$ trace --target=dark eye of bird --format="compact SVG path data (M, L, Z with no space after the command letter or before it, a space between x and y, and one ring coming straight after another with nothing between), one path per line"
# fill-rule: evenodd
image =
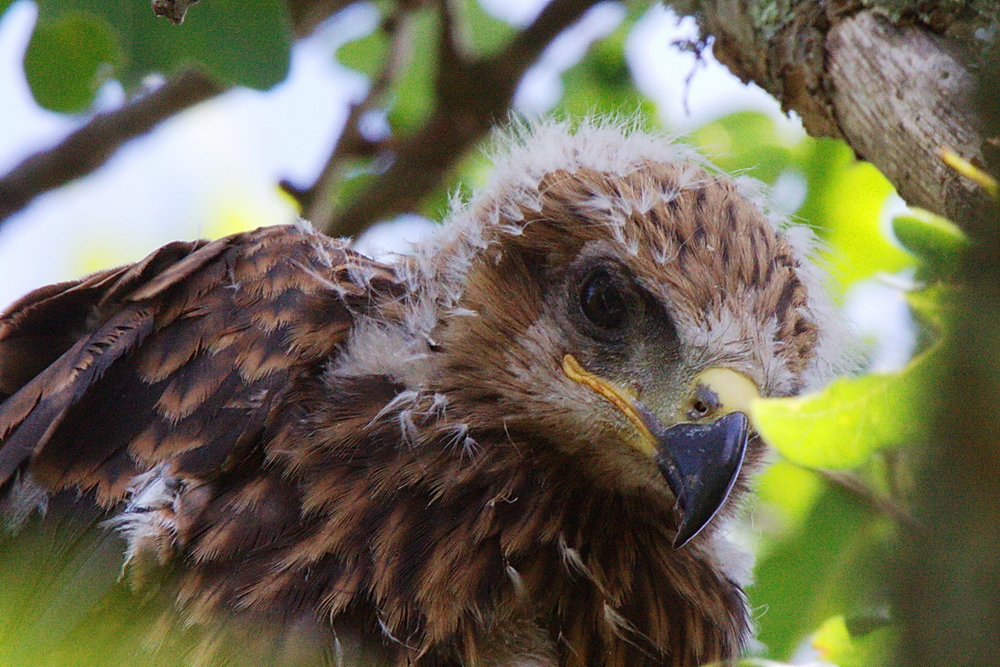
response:
M581 295L581 309L585 316L594 324L605 329L618 329L624 325L627 314L627 304L624 296L610 275L605 270L598 270L589 276L584 284Z

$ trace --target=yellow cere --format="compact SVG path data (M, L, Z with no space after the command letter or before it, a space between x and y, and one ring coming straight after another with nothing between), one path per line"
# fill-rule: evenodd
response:
M729 369L718 367L712 367L700 373L695 380L696 386L700 384L712 390L718 397L723 408L722 413L743 412L749 416L751 401L760 397L759 391L755 383L744 375Z

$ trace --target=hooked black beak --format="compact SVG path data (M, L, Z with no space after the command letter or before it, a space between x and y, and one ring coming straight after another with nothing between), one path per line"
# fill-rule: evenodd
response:
M736 481L743 462L749 439L750 425L746 412L753 398L759 396L756 384L744 375L726 368L714 367L706 369L697 375L692 386L692 396L699 407L696 414L725 414L713 422L705 424L681 423L669 428L631 393L585 370L570 353L563 357L563 372L571 379L587 387L609 401L636 426L633 446L653 459L673 492L681 512L681 521L673 542L674 548L679 549L693 538L712 520L724 503Z
M737 479L746 452L750 430L748 417L741 412L732 412L709 424L682 423L655 434L659 447L654 458L675 496L681 511L682 519L673 542L674 549L679 549L697 535L712 519L723 505Z

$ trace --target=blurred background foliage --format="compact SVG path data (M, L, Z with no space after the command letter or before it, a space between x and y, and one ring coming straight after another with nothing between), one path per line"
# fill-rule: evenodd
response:
M822 661L848 667L890 663L893 633L887 581L897 543L915 528L909 518L913 460L918 457L937 364L935 349L942 334L940 311L948 304L949 277L966 241L946 222L920 212L897 215L893 236L891 218L902 211L889 183L841 142L788 135L769 115L744 110L713 120L680 137L708 155L720 169L754 177L773 187L777 211L811 227L821 242L821 258L830 271L832 296L842 305L889 290L899 301L907 297L917 316L889 322L899 346L888 365L878 339L886 332L858 331L852 376L813 396L760 402L753 418L777 451L775 462L759 479L757 496L737 536L757 553L756 582L749 590L759 640L753 651L763 659L802 664ZM38 0L38 19L23 59L24 73L36 103L52 111L89 117L102 86L117 80L129 98L182 68L196 66L230 85L267 89L287 76L293 39L289 14L280 0L209 0L191 8L189 20L179 27L152 18L148 4L134 0ZM437 104L435 85L442 22L438 5L414 2L401 16L399 4L382 0L366 6L369 29L339 42L329 57L371 79L392 67L392 81L366 117L368 138L387 149L347 156L340 165L333 197L346 202L359 195L392 158L392 139L418 132ZM566 117L600 114L638 115L647 127L662 126L664 114L634 83L635 65L626 58L628 36L650 5L633 3L615 10L619 19L562 73L549 112ZM479 59L499 52L521 29L470 0L452 4L461 49ZM440 220L450 196L471 192L489 170L479 147L456 158L444 183L426 196L415 213ZM204 233L217 236L262 224L284 222L295 210L295 201L283 193L280 205L263 213L252 206L215 206L197 226ZM0 603L0 664L19 653L23 625L14 606ZM105 238L71 261L77 270L138 258L113 249L113 239ZM405 57L394 63L393 31L407 30ZM674 46L700 52L704 45L682 43ZM7 585L0 597L17 598ZM0 13L12 3L0 0Z

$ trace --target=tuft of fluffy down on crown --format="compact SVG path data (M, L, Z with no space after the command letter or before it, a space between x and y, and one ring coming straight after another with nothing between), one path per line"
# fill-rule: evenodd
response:
M565 236L554 243L595 241L601 234L586 235L585 227L597 225L611 232L607 241L619 253L645 263L653 276L684 262L690 270L718 275L718 294L693 293L698 282L704 288L711 279L703 277L670 287L687 291L690 303L712 302L709 311L698 314L678 311L695 349L708 356L753 342L756 360L767 377L757 377L770 395L789 395L816 388L852 367L845 350L846 333L828 296L825 275L818 266L816 237L808 227L794 224L771 207L764 184L754 179L721 174L696 151L666 135L651 133L617 119L587 120L574 127L568 121L543 120L518 123L495 136L490 178L470 201L454 200L441 230L415 248L412 256L400 257L395 269L411 294L402 323L379 323L377 332L359 329L342 361L345 371L363 373L384 367L388 358L396 365L409 354L424 359L434 331L446 318L476 315L461 305L470 270L485 257L498 263L506 246L520 236L563 198ZM773 354L785 341L789 319L779 323L779 305L783 315L801 316L794 323L810 323L802 355ZM782 276L790 277L798 287L797 300L776 290ZM734 313L757 312L757 319L733 330ZM783 272L777 277L769 273L776 265L767 261L778 249ZM581 179L560 189L560 179L576 173ZM408 385L415 390L424 378L420 372ZM770 294L758 289L768 282Z
M375 262L303 225L265 228L208 243L170 244L137 264L34 292L0 316L0 518L45 545L51 520L91 535L120 535L125 545L85 561L104 574L100 610L116 603L115 623L135 612L135 636L204 664L333 664L404 667L685 667L737 658L751 631L744 594L748 559L725 539L726 523L736 512L765 449L738 414L745 393L786 396L817 386L839 369L841 333L813 262L810 232L770 215L758 185L718 173L691 151L663 137L613 122L544 122L517 125L498 139L493 176L469 203L456 203L438 234L389 266ZM128 633L86 614L88 632L68 635L104 655ZM705 492L693 487L708 462L731 470ZM712 445L694 457L676 442L679 433ZM120 570L136 592L114 582Z

